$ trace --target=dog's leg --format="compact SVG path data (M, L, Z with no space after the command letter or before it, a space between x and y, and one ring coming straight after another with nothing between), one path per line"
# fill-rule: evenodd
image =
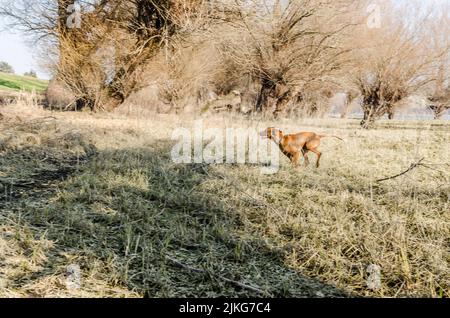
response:
M308 150L304 148L302 151L303 156L304 158L305 166L306 168L309 164L309 159L307 155L309 151L310 150Z
M310 149L310 151L311 151L317 155L316 167L319 168L320 164L320 160L322 153L316 149Z
M300 156L300 152L296 152L292 157L292 160L291 160L294 167L295 168L297 168L299 165Z

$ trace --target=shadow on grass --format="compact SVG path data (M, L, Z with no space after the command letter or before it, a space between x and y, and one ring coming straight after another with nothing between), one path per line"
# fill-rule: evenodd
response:
M210 183L217 182L210 166L198 165L175 165L168 156L171 148L171 142L161 142L144 149L123 149L115 151L101 151L75 173L71 175L46 196L27 196L16 198L16 202L8 205L8 210L0 213L20 214L22 221L34 231L35 237L44 237L56 243L55 247L48 255L42 271L22 275L14 284L18 289L22 283L63 272L63 268L73 263L79 264L83 274L82 288L91 288L90 279L95 276L111 286L121 286L147 297L334 297L348 297L347 293L317 280L305 277L284 264L284 252L244 225L238 204L211 190ZM260 207L263 216L266 212L264 207Z

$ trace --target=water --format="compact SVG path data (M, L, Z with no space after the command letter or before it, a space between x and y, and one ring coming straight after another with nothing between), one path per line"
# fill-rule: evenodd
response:
M429 111L415 111L417 112L412 111L406 112L400 112L394 115L394 120L404 121L427 120L434 120L434 116L433 112ZM355 111L348 114L347 118L352 119L363 119L363 113L360 111ZM449 109L439 120L450 120L450 112ZM331 112L330 117L336 118L340 118L340 113L336 112ZM388 120L387 114L381 118Z

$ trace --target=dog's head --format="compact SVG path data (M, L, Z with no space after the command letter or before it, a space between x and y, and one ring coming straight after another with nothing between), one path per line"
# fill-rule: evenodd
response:
M260 136L266 138L275 140L279 140L283 137L283 133L282 131L278 129L273 127L270 127L260 133Z

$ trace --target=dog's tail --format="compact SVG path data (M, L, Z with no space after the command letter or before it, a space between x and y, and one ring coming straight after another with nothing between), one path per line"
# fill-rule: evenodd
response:
M344 139L338 136L334 135L332 135L322 134L317 136L320 138L333 137L338 139L342 141L344 141Z

